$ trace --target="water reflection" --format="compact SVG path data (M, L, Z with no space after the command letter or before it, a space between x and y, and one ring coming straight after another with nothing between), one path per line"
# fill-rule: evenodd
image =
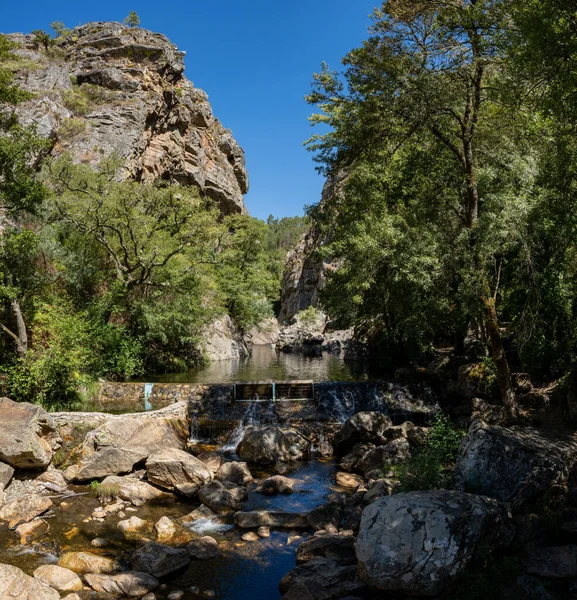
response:
M383 377L382 365L367 361L347 361L326 353L319 357L307 357L300 354L291 354L279 353L269 346L255 346L250 357L243 359L236 359L214 362L203 368L172 374L165 374L147 377L147 382L182 383L230 383L248 381L261 381L272 380L276 381L291 380L338 381L361 381Z

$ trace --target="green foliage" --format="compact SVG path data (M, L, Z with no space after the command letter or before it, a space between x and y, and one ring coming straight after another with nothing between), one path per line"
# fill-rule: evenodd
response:
M50 27L55 33L58 38L64 38L71 34L71 30L65 26L63 22L57 21L53 21L50 25Z
M42 47L48 54L49 48L53 45L54 41L47 32L43 30L38 29L32 31L34 38L35 43L38 48Z
M443 489L449 489L452 485L452 466L457 455L460 445L465 433L454 426L445 415L438 414L430 430L425 446L415 451L410 459L400 466L397 473L400 483L400 491Z
M309 306L307 309L303 310L298 313L298 317L299 321L306 325L312 325L316 322L319 317L319 313L313 306Z
M140 20L136 12L135 11L131 11L128 16L124 19L124 23L130 27L135 27L139 26L140 22Z
M91 481L90 487L95 496L100 500L104 502L109 502L115 500L119 496L120 492L120 486L117 484L104 484L100 482L96 481Z

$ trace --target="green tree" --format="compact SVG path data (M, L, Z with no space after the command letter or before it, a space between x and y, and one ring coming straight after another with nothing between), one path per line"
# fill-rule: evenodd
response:
M57 21L53 21L50 25L51 29L55 32L56 36L63 38L68 36L71 32L70 28L66 27L63 22Z
M140 22L140 20L136 12L135 11L131 11L128 16L124 19L124 23L130 27L135 27L139 26Z
M445 287L436 297L455 307L454 317L461 340L473 319L479 320L490 342L503 402L513 415L517 409L508 361L503 347L497 310L503 267L512 246L523 235L531 174L531 156L524 153L522 131L525 114L514 114L502 108L501 75L499 54L507 19L502 2L483 0L462 2L389 0L374 15L370 39L343 59L347 69L342 75L325 67L315 76L314 87L307 100L323 110L312 117L312 122L331 126L330 133L313 136L308 143L328 175L355 170L373 181L376 196L391 200L379 203L388 210L380 215L382 259L397 256L396 247L406 248L405 264L412 268L411 256L417 258L424 276L427 262L434 261L427 281L450 266L451 277L440 276L434 288ZM416 178L422 189L412 185L413 198L407 197L407 187L390 189L391 165L404 169L408 160L414 166L434 168L440 180L422 181L426 173L419 171ZM416 244L419 255L412 255L416 218L431 218L439 227L426 237L428 245ZM376 261L393 279L408 270L387 260ZM333 214L347 216L347 191L343 201L332 200ZM381 272L366 280L358 301L374 292L371 280L382 280ZM357 229L357 256L361 262L363 233ZM367 235L363 245L380 253ZM412 283L410 270L400 281ZM436 153L431 157L423 156L423 149Z
M51 37L47 32L43 30L38 29L31 31L34 37L34 41L37 47L43 47L48 54L50 47L54 44L54 40Z

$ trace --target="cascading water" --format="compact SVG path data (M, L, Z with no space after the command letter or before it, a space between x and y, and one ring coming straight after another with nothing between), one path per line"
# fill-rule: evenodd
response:
M152 409L152 405L150 401L151 396L153 391L154 384L152 383L148 383L144 384L144 407L145 411L151 411Z
M242 418L232 433L227 444L222 448L226 451L234 451L242 439L247 428L256 425L260 424L260 404L258 397L250 402Z

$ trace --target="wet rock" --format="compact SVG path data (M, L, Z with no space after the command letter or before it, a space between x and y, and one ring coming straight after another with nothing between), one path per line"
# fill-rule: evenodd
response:
M270 528L267 526L260 526L257 531L257 535L262 538L269 538L270 536Z
M254 492L268 496L282 494L287 495L293 493L294 484L294 480L280 475L275 475L263 480L257 487Z
M217 517L217 514L206 505L202 505L193 511L189 514L182 517L178 519L179 523L184 525L192 523L200 519L213 519Z
M85 574L89 573L98 574L107 574L118 570L119 566L113 559L86 552L67 552L60 557L59 566L72 571L78 574Z
M577 578L577 545L568 545L566 546L540 548L530 553L528 557L526 567L527 573L543 577L555 579L568 579Z
M88 433L82 443L73 453L80 458L72 476L75 481L83 482L131 472L136 464L143 461L156 451L168 448L183 449L189 436L188 407L186 403L180 402L161 410L142 413L119 415L110 415L108 419L95 430Z
M497 548L509 545L514 534L514 529L506 508L495 501L488 498L458 492L442 491L412 492L381 498L364 509L356 546L360 577L374 590L403 592L412 595L435 596L451 585L473 559L477 558L480 552L489 553ZM407 565L419 565L419 568L407 569Z
M60 442L59 437L55 430L53 421L49 414L39 406L23 402L18 403L6 398L0 398L0 460L15 468L24 469L31 469L44 468L49 465Z
M213 474L202 461L185 451L173 448L169 448L150 455L146 463L148 481L170 491L176 491L187 496L192 496L196 495L200 487L212 480Z
M144 535L150 533L152 530L152 524L148 521L142 519L136 516L133 516L128 519L124 520L118 522L117 526L122 532L127 539L139 539Z
M36 517L46 512L52 505L52 501L47 497L32 494L27 496L20 497L5 503L0 510L0 520L9 521L9 529L15 529L21 524L30 522Z
M186 550L191 558L197 560L204 560L218 557L221 553L217 541L210 536L204 536L199 538L194 539L187 544Z
M109 594L113 596L117 596L140 597L156 589L159 585L159 581L154 577L147 573L141 572L128 572L111 575L97 574L88 574L84 576L86 581L96 592Z
M302 529L307 529L309 526L306 513L292 513L277 511L255 510L256 511L238 512L235 515L235 524L238 528L245 529L256 529L262 526L267 526L271 528Z
M176 545L186 545L193 537L193 533L185 529L171 518L164 516L155 524L155 528L157 535L157 540L159 544Z
M200 488L198 492L198 495L201 502L217 513L224 513L239 510L243 501L247 499L247 493L246 489L226 481L213 480L212 482Z
M357 577L357 569L355 565L343 565L331 559L317 557L306 563L298 566L285 575L279 585L280 593L286 593L297 584L305 587L314 600L335 600L352 594L363 593L366 589L366 585Z
M455 482L458 489L493 497L504 502L514 502L517 506L535 501L554 485L567 479L569 469L577 453L577 445L574 441L546 437L540 433L529 428L518 429L487 425L479 420L472 424L466 437L462 443L456 463Z
M184 591L180 590L176 590L172 592L167 596L167 600L181 600L184 596L185 595Z
M251 531L242 535L242 539L243 541L252 542L260 540L258 534L252 531Z
M341 536L332 534L319 537L314 537L298 546L296 553L296 560L297 564L303 564L318 557L322 557L336 561L342 564L356 564L355 545L355 538L352 536Z
M243 487L254 480L248 466L245 462L224 462L215 474L215 479L222 481L227 481Z
M370 411L357 413L347 420L341 429L335 436L334 441L334 445L339 455L343 455L349 452L354 445L360 442L379 442L383 440L385 431L392 426L392 422L390 418L379 412Z
M157 578L162 578L187 568L190 563L190 557L186 550L182 548L174 548L169 546L165 546L154 542L150 542L133 553L131 559L131 563L134 570L148 573Z
M60 594L55 590L49 587L24 573L21 569L10 565L0 564L0 598L19 600L60 600Z
M16 532L19 536L21 545L27 545L34 539L36 539L46 534L49 530L49 526L47 522L42 520L35 520L20 525L16 528Z
M169 503L175 500L174 495L153 486L132 476L111 476L107 477L102 481L102 485L117 490L117 497L128 502L136 506L140 506L146 503L162 504Z
M336 484L341 487L345 488L356 489L360 486L364 485L365 480L361 476L351 473L339 472L336 476Z
M325 530L330 527L338 528L343 516L343 507L339 504L329 502L317 507L309 512L307 516L307 520L310 526L317 531L321 530Z
M108 546L109 546L109 542L105 539L101 538L96 538L91 541L91 546L98 548L104 548Z
M70 570L61 567L57 565L43 565L34 570L34 578L44 584L62 592L71 591L77 591L82 590L83 586L81 579L77 574Z
M237 453L242 459L251 463L269 465L279 462L289 462L304 459L310 457L310 442L294 429L271 426L258 426L249 428L237 448Z

